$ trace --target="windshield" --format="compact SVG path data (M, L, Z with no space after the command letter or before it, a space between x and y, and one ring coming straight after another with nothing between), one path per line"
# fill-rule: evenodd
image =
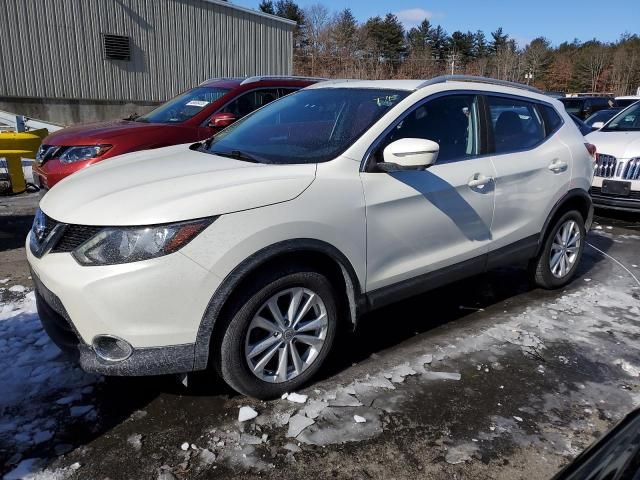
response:
M409 92L383 89L324 88L305 90L289 95L258 110L216 135L208 146L208 152L265 163L286 164L313 163L324 162L335 158L345 150L385 113L409 94Z
M609 121L601 131L636 131L640 130L640 103L636 103L618 114Z
M148 113L136 119L137 122L160 123L181 123L190 119L199 113L211 103L220 98L227 93L229 89L205 87L197 87L186 92L170 100Z
M611 118L621 110L602 110L593 114L585 120L585 123L590 126L597 122L605 122Z

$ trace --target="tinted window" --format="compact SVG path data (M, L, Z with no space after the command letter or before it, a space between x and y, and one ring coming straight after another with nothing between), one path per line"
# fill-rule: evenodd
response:
M438 163L471 157L479 152L478 117L478 104L477 97L473 95L452 95L431 100L413 109L393 129L385 138L374 153L374 160L379 162L383 161L383 151L385 147L394 141L405 138L416 138L432 140L438 143L440 147L438 158Z
M618 107L624 108L638 101L640 99L617 99L615 102Z
M543 121L534 104L526 101L500 97L488 97L489 107L494 137L496 154L530 148L541 142L545 137L545 133Z
M556 110L552 107L547 105L538 105L538 109L542 112L545 126L545 136L548 137L559 128L562 124L562 120L560 116Z
M211 103L219 99L229 91L228 89L205 87L197 87L182 94L176 97L143 116L136 119L138 122L161 123L181 123L191 118L199 113Z
M266 163L314 163L327 161L337 157L390 109L407 96L409 92L383 89L321 88L300 91L286 96L255 112L217 134L207 147L209 152L237 158L252 158L256 161Z
M278 98L278 89L266 89L253 91L243 94L223 108L220 112L229 113L233 113L237 118L241 118L255 110L265 105Z

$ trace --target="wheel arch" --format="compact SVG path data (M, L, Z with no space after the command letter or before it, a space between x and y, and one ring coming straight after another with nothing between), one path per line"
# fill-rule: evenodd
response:
M284 241L263 248L246 259L230 272L213 295L201 320L195 343L194 370L201 370L206 368L209 362L210 342L219 319L224 317L225 312L239 288L262 270L283 262L293 262L300 261L310 264L339 284L339 298L344 308L348 310L351 323L354 328L364 304L361 286L352 264L342 252L334 246L326 242L314 239L301 238Z
M591 197L587 191L577 188L569 191L556 203L545 221L544 225L538 240L538 246L536 252L536 257L543 247L549 231L553 226L556 220L567 211L576 210L582 215L585 221L585 227L588 232L592 223L593 213L593 205Z

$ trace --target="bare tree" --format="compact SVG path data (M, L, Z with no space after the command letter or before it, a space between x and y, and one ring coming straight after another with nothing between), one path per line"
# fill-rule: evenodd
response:
M608 48L598 42L594 41L581 48L580 56L579 71L583 80L589 87L591 92L597 92L599 87L602 76L609 63L609 53Z

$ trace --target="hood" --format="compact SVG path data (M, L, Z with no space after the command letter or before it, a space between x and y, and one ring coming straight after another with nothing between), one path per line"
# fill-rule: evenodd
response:
M267 165L241 161L190 150L186 144L128 154L103 161L68 177L50 190L41 201L40 206L47 215L58 221L74 224L102 226L125 226L159 224L224 214L250 209L291 200L301 194L315 179L316 164L294 165Z
M595 131L587 135L586 138L589 142L595 145L598 153L611 155L619 159L626 159L636 157L640 157L640 131L633 132L629 131L619 132Z
M103 143L109 143L112 139L126 135L131 135L136 136L147 132L165 128L171 128L173 125L157 124L120 120L115 121L92 123L65 128L57 131L51 134L44 139L43 143L47 145L59 145L63 146L74 145L89 145Z

